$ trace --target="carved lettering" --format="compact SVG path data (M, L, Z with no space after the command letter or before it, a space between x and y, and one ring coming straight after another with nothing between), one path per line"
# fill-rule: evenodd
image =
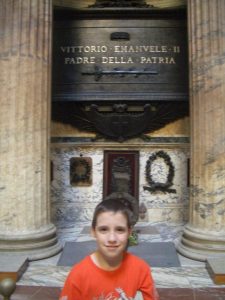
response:
M174 53L180 53L180 47L178 46L174 46L173 49Z
M112 47L109 47L105 45L78 45L74 46L61 46L60 49L62 53L67 54L74 54L80 56L64 57L64 64L68 65L75 64L92 64L96 63L109 64L132 64L136 63L147 64L176 64L175 58L168 53L174 53L174 55L179 55L181 51L180 46L176 45L169 46L163 45L116 45ZM132 53L159 53L160 56L144 56L138 57L126 56L126 54L132 55ZM109 55L101 56L102 54L109 52ZM114 53L122 56L116 56L110 55ZM96 57L92 56L96 53ZM163 56L164 52L166 56ZM92 55L90 57L87 55Z
M64 63L69 65L72 64L94 64L95 62L95 57L65 57L64 62Z
M132 57L107 57L103 56L102 59L102 63L115 64L130 64L128 63L132 64L134 63Z
M63 53L84 53L82 52L89 53L104 53L108 51L108 47L104 45L102 46L97 46L93 45L89 46L85 45L87 46L61 46L60 48Z
M140 63L143 64L176 64L175 59L172 57L141 57L140 59Z
M164 52L168 52L168 50L167 46L163 45L164 46L152 45L142 45L130 46L124 45L126 46L121 45L117 45L115 46L114 47L114 52L117 53L139 53L148 52L155 53ZM175 45L173 50L175 53L175 49L177 53L178 52L177 50L179 47Z

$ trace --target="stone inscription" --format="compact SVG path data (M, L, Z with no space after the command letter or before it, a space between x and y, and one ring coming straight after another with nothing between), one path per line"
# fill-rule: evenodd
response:
M176 64L176 55L180 54L181 50L179 45L135 45L114 45L113 47L109 47L105 45L78 45L74 46L61 46L60 49L61 52L64 56L64 64L67 65L90 64L94 64L98 63L105 64L167 64ZM138 54L138 56L134 56L134 54Z
M188 80L187 71L188 62L187 57L187 32L185 22L168 18L163 19L120 19L102 19L98 21L82 19L60 22L55 23L53 39L53 98L58 99L68 99L82 101L89 101L93 99L98 101L105 100L119 101L118 97L123 100L131 100L141 93L141 99L163 99L173 97L173 93L186 97Z

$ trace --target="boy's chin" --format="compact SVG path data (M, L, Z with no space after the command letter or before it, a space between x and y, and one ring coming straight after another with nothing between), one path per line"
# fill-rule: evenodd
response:
M114 257L119 257L123 255L125 251L126 248L119 248L121 249L115 248L107 248L104 252L105 256Z

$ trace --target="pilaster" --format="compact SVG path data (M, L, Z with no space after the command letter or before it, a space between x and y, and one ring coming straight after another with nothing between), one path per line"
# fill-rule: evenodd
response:
M59 252L61 248L57 241L55 227L50 221L49 185L49 174L50 164L49 160L50 122L51 52L52 18L52 0L39 1L27 0L18 1L14 0L0 0L0 56L1 70L0 74L1 94L0 117L0 246L0 252L15 252L27 254L30 260L51 256Z
M191 130L191 168L190 172L191 176L190 180L191 184L190 195L190 211L189 222L185 229L180 243L178 247L179 252L188 257L195 259L204 261L211 256L219 256L224 255L225 251L225 2L218 0L188 0L188 7L189 49L190 71L190 108Z

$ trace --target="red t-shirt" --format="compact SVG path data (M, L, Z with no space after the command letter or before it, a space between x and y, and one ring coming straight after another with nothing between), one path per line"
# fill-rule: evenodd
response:
M60 300L114 300L118 299L129 300L134 299L137 292L141 290L144 300L157 300L158 298L157 294L151 274L150 266L145 261L134 255L126 252L122 263L118 269L111 271L106 271L95 265L90 256L88 256L79 263L74 266L70 272L65 282L65 284L61 294Z

